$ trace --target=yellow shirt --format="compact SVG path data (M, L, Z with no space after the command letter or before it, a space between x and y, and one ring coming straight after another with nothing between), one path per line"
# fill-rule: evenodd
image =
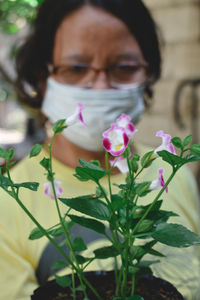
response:
M0 300L29 300L33 290L38 286L36 274L43 253L48 245L48 241L45 237L38 240L30 241L28 237L31 231L35 226L18 205L5 191L0 190L0 269L1 273L0 278ZM158 243L156 249L167 255L167 258L161 258L160 264L154 264L152 268L155 275L167 280L174 284L187 300L200 300L200 291L198 290L200 285L200 269L198 256L200 252L200 248L196 247L192 247L180 249L170 247ZM33 192L27 189L21 189L19 197L37 219L41 223L43 227L47 228L58 223L58 218L54 201L44 195L45 171L38 163L44 155L44 152L39 157L31 158L26 158L20 162L13 168L11 173L14 182L18 183L28 181L32 181L41 182L37 192ZM179 223L196 232L199 233L199 217L198 196L196 186L193 177L188 169L184 167L176 174L175 178L169 185L169 194L162 194L163 204L162 208L168 210L175 212L181 217L174 217L169 220L173 223ZM96 185L92 182L84 182L78 181L73 175L75 170L65 166L55 159L53 161L53 169L56 174L56 179L62 182L63 197L72 197L80 195L85 195L94 193L96 189ZM167 178L171 171L171 167L157 158L150 168L146 169L142 176L142 180L153 180L157 178L157 172L160 167L164 168L164 177ZM89 270L100 269L112 269L112 264L107 260L103 261L98 261L90 265ZM104 239L99 239L89 243L90 251L106 244ZM118 184L124 182L125 177L121 174L112 176L112 182ZM155 191L142 198L143 204L150 202L157 192ZM139 154L146 152L146 148L139 146L138 149ZM107 188L107 182L105 177L102 181L103 186ZM61 209L63 213L66 208L61 203ZM147 259L155 259L152 256Z

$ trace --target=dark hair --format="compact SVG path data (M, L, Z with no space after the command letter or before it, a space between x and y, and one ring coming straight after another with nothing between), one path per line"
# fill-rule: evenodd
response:
M55 33L62 20L71 12L87 4L102 8L122 20L128 27L135 37L139 44L145 59L149 65L149 75L150 81L147 85L147 92L151 97L151 85L160 77L161 60L160 55L159 44L155 24L148 10L144 5L141 0L44 0L40 7L33 27L33 31L23 46L19 49L16 61L17 76L17 84L21 94L19 96L22 101L34 107L40 107L42 100L42 91L47 78L49 74L48 65L52 63L52 57ZM27 86L31 87L36 92L34 96L27 92Z

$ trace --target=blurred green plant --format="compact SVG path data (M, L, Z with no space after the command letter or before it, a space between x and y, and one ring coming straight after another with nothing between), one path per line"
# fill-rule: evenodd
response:
M15 34L19 32L21 28L28 24L31 24L35 16L38 5L42 3L43 0L0 0L0 31L7 34Z

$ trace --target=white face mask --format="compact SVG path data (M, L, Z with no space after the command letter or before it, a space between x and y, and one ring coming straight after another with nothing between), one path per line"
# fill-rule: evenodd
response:
M73 114L79 102L84 105L83 116L84 120L87 125L87 129L78 123L69 127L63 131L63 134L68 140L82 148L93 151L100 151L103 149L102 142L102 133L110 127L122 113L129 115L134 124L139 120L144 111L143 88L136 85L133 87L126 89L117 89L97 90L81 88L69 85L59 83L50 77L48 78L46 94L45 95L42 106L42 111L47 117L53 123L60 119L65 119Z

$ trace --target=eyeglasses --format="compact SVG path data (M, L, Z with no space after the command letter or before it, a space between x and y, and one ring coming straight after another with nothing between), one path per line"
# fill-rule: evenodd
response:
M98 74L102 73L106 74L109 85L114 88L119 88L127 84L132 84L136 83L141 84L146 80L148 65L146 62L121 62L114 65L104 68L96 68L87 64L83 63L77 63L73 65L66 65L54 66L51 73L55 75L55 78L58 82L75 85L83 87L91 88L94 83L96 79Z

